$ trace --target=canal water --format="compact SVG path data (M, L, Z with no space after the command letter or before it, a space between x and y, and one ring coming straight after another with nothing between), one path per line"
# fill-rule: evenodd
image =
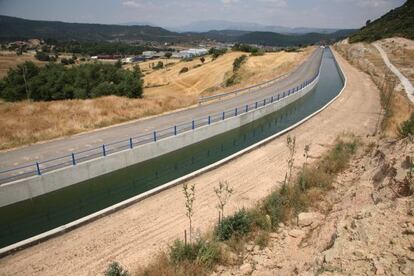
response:
M28 200L0 208L0 248L25 239L70 222L154 188L206 166L222 159L262 140L289 127L321 108L337 95L343 87L343 82L330 50L325 48L323 56L319 82L315 89L302 98L278 111L242 127L154 159L138 164L56 191Z

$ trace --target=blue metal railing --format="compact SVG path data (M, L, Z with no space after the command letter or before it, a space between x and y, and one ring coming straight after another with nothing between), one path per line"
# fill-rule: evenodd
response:
M48 172L61 168L69 166L75 166L83 162L97 158L107 156L125 150L129 150L141 145L157 141L186 132L224 120L244 114L269 104L279 102L312 84L319 75L320 69L317 74L312 78L293 88L283 92L275 94L260 101L233 108L233 109L210 115L206 117L195 119L191 121L141 135L113 142L96 147L54 158L47 160L34 162L17 167L0 171L0 183L5 183L37 175L41 175Z

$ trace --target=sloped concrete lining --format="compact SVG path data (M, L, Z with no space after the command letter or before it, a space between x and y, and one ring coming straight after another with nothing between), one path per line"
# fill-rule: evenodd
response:
M247 124L274 112L292 103L305 95L315 87L319 80L319 74L314 81L302 89L276 102L266 104L266 105L235 117L231 117L224 120L170 137L119 152L108 156L95 159L69 167L50 172L40 176L35 176L13 182L0 186L0 207L39 196L80 182L102 175L148 160L163 155L223 133Z

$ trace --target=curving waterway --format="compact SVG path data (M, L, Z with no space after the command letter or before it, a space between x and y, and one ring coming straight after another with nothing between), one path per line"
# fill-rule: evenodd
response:
M65 224L147 191L199 169L218 161L260 141L277 133L289 127L318 110L339 94L344 84L330 49L325 49L323 55L319 83L312 91L302 98L280 110L249 124L201 142L151 160L141 163L95 178L28 200L20 202L0 208L0 248L4 247Z

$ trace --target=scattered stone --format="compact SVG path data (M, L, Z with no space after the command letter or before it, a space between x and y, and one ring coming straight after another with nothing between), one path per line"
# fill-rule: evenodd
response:
M248 263L244 263L241 267L240 265L239 271L241 274L246 275L250 275L252 273L253 269L253 267Z
M304 234L305 234L303 230L298 229L294 229L290 231L289 231L288 235L292 237L297 238L304 236Z
M298 216L298 223L300 227L315 226L317 226L320 222L323 216L319 213L313 212L309 212L307 213L300 213Z

